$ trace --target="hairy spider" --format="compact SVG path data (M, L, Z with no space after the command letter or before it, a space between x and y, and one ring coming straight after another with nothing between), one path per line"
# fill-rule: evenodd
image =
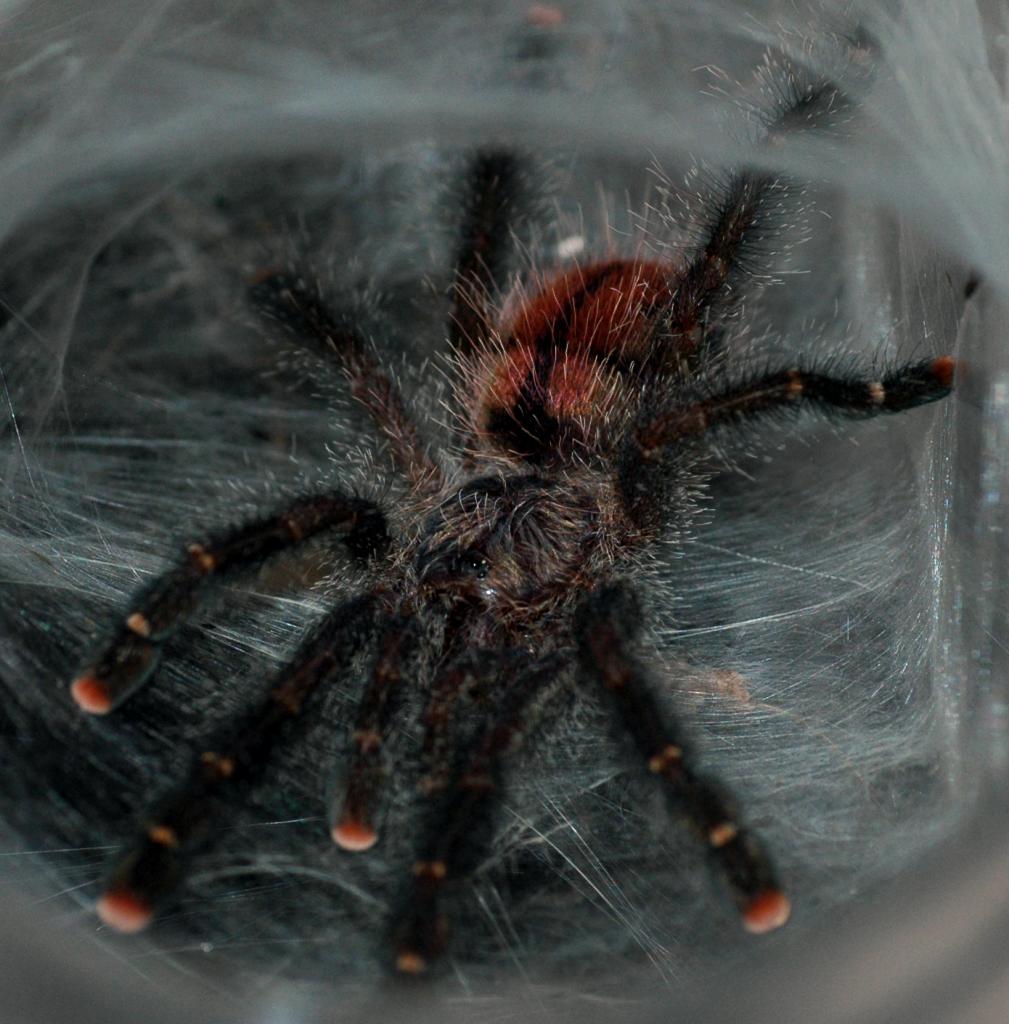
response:
M771 214L795 186L763 169L737 169L700 213L697 246L675 259L613 254L568 264L509 286L515 260L512 224L522 209L528 171L521 153L487 146L468 156L448 324L457 449L432 455L396 388L351 315L329 306L319 287L295 267L270 267L250 281L249 301L259 317L339 361L353 394L380 430L407 486L404 530L395 537L378 502L337 490L303 495L271 515L192 543L179 563L134 598L112 643L72 684L72 696L84 711L106 715L152 676L166 639L198 611L210 585L324 534L341 540L349 558L368 567L372 585L329 610L276 679L261 706L206 746L185 781L145 815L143 826L97 903L99 917L120 932L140 931L180 885L188 863L209 840L212 800L240 779L252 780L267 768L270 750L314 694L363 652L371 664L351 732L353 753L347 780L331 812L331 837L346 852L366 851L378 842L377 815L388 770L385 750L401 691L417 690L424 708L419 790L426 809L404 898L392 921L391 957L399 973L422 973L446 945L445 887L464 879L492 841L507 757L532 732L548 726L579 686L600 687L647 770L709 850L748 931L761 934L785 923L791 908L768 854L719 787L694 771L679 725L668 719L655 694L656 681L635 641L642 615L632 577L652 545L689 527L695 496L710 476L710 437L763 417L816 409L829 416L862 418L905 411L949 394L954 360L944 355L861 375L796 364L741 374L728 357L731 315L752 276L756 239L767 239ZM780 105L763 118L765 147L790 132L819 130L846 104L838 84L792 83Z

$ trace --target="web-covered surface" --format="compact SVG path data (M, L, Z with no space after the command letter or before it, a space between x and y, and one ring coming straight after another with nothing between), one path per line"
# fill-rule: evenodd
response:
M83 721L67 699L66 685L130 593L193 535L326 479L395 501L382 450L341 390L340 378L253 330L241 296L246 274L295 248L341 293L364 294L361 312L423 423L441 422L444 287L452 242L452 193L460 146L496 135L540 148L549 179L543 215L527 243L538 266L579 237L590 252L641 230L629 213L656 199L652 155L675 185L696 155L716 168L745 152L747 119L739 108L766 45L785 46L797 59L827 60L815 32L845 30L837 12L809 11L791 33L773 4L752 20L725 3L696 16L637 5L566 8L555 45L531 52L525 9L342 12L336 25L326 5L222 5L213 16L168 3L139 17L22 11L10 36L7 189L2 368L6 427L2 645L5 880L57 908L63 928L95 930L89 906L113 853L151 797L184 769L199 738L255 694L326 601L325 552L235 590L172 645L156 683L108 721ZM974 741L977 704L960 646L950 576L972 504L951 460L950 426L969 421L956 402L981 404L981 350L951 404L897 422L762 428L728 444L704 522L653 571L654 633L670 695L708 766L733 787L790 881L797 930L897 873L958 825L986 755ZM1005 283L991 175L1004 170L983 82L960 69L979 59L966 5L952 14L873 11L880 66L863 115L840 138L780 157L797 173L821 179L798 211L787 211L770 270L784 281L746 309L736 337L743 353L800 353L867 361L950 351L958 334L968 265L995 292ZM625 994L630 980L676 986L747 960L752 952L689 837L672 826L629 764L599 708L587 699L517 772L496 852L459 900L458 984L590 985L603 995ZM198 865L179 904L144 939L110 942L117 956L177 972L223 969L265 986L281 976L341 983L363 993L375 983L382 922L411 845L408 779L395 789L382 850L356 859L329 847L322 810L340 764L358 681L348 677L246 805L222 807L220 840ZM656 244L687 242L654 213L646 226Z

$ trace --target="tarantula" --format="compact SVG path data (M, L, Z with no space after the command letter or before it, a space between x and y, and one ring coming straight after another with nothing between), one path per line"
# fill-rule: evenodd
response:
M367 567L373 584L329 610L276 679L265 701L197 757L189 778L152 811L96 904L101 920L124 933L142 929L182 880L187 863L208 839L211 799L239 779L255 779L288 722L303 713L310 696L364 652L371 661L353 725L351 770L331 815L332 838L345 852L366 851L378 841L377 816L386 770L384 749L402 689L413 686L424 704L420 791L427 810L405 896L392 924L391 957L397 971L416 975L431 966L446 947L445 887L465 878L491 841L507 755L534 730L548 725L577 686L599 686L650 774L707 846L748 931L761 934L785 923L791 908L767 852L737 816L722 788L693 771L679 728L661 709L650 670L634 644L641 616L631 576L649 546L688 525L694 495L712 473L703 460L708 436L758 418L816 408L831 416L864 417L901 412L950 394L954 360L944 355L860 376L792 365L733 378L726 327L752 274L753 239L767 236L770 213L795 186L761 169L737 169L700 213L697 247L674 260L623 254L571 264L512 287L513 225L527 184L523 156L504 147L485 147L468 155L448 326L458 448L435 457L351 315L329 307L318 286L295 268L270 267L249 282L249 300L258 317L337 360L355 397L379 429L406 485L406 531L395 537L379 503L338 490L304 495L271 515L192 543L177 565L136 596L110 646L71 684L72 697L86 713L110 713L152 675L167 637L198 611L210 585L324 534L341 541L348 558ZM790 132L821 129L845 102L837 84L797 84L763 123L765 147ZM462 731L457 720L462 708L478 725Z

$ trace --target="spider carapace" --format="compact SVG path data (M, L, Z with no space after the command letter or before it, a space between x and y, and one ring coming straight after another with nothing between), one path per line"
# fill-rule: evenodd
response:
M644 614L632 579L655 540L687 532L696 494L708 479L709 436L725 437L762 418L813 409L838 418L898 413L950 393L954 361L944 355L874 373L840 375L794 364L742 373L727 356L752 267L796 185L764 170L736 169L700 211L694 248L673 261L617 257L568 266L515 288L513 226L522 215L531 162L506 149L484 148L467 155L449 315L454 439L436 458L352 314L330 305L309 275L296 268L270 268L252 279L249 300L262 322L339 361L355 397L381 433L403 480L404 501L393 517L372 500L335 490L300 497L275 513L190 544L182 559L135 598L110 644L71 687L85 712L108 713L151 676L167 638L198 610L209 585L322 534L340 540L348 558L364 565L374 581L359 594L345 594L307 637L257 707L201 748L188 778L154 805L98 900L98 913L111 927L130 932L144 927L184 881L186 864L212 840L215 800L268 770L270 751L327 681L345 673L360 652L365 666L345 781L330 812L331 837L345 852L365 851L380 840L376 823L389 776L386 738L408 687L422 716L415 770L421 806L414 860L390 924L389 959L401 973L422 973L447 944L446 887L465 879L492 843L505 772L521 740L544 734L576 694L598 690L672 807L707 847L746 928L759 934L785 923L790 907L770 858L719 785L698 775L636 640ZM790 84L788 100L764 119L767 137L824 126L843 102L836 84Z

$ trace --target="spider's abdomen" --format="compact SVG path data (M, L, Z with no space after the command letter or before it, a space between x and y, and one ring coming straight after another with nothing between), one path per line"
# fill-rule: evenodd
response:
M547 281L541 290L504 317L499 333L500 343L486 355L477 372L477 432L490 446L529 461L538 462L586 448L596 449L606 424L627 409L637 374L652 348L651 342L663 311L669 308L676 285L676 269L664 263L629 260L612 260L570 270Z

